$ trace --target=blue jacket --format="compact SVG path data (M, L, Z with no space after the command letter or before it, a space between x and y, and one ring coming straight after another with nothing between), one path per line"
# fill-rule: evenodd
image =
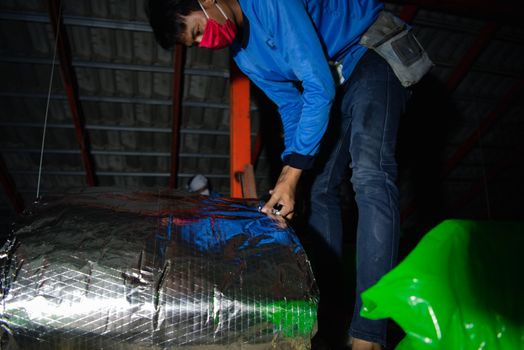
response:
M342 77L347 80L367 48L358 44L361 36L372 23L383 8L383 4L375 0L238 0L244 15L244 35L230 47L232 57L243 72L277 104L283 122L285 149L282 156L285 163L297 168L306 169L311 167L322 137L328 124L329 114L335 94L335 82L328 61L342 62Z

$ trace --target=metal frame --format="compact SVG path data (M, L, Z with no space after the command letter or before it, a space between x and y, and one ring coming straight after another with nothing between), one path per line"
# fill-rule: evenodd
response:
M100 28L113 29L128 30L142 32L153 32L149 24L145 22L129 21L105 19L99 18L95 19L87 17L75 16L63 16L63 23L66 25ZM50 23L49 18L44 14L39 12L21 11L0 11L0 19L5 20L10 20L45 23Z
M498 27L496 23L490 21L484 26L478 34L476 39L459 61L459 62L448 78L446 85L449 97L455 91L459 84L471 69L475 61L479 57L483 50L489 43L493 37ZM453 156L448 160L444 166L441 176L443 178L464 158L467 153L469 153L480 137L479 131L475 130L473 134L476 135L478 132L478 137L470 137L459 146ZM407 219L415 210L415 204L412 202L401 211L401 222Z
M124 171L120 172L116 171L101 171L97 172L97 176L111 176L134 177L162 177L169 178L171 174L168 172L132 172ZM70 171L48 170L44 170L41 175L71 176L82 176L86 174L81 171ZM38 171L34 170L13 170L10 174L17 175L38 175ZM230 177L229 174L205 174L209 178L214 178L227 179ZM177 176L187 178L194 176L194 174L184 173L179 173Z
M173 66L163 66L157 65L137 64L102 62L98 62L78 60L73 59L72 62L73 67L78 68L93 68L98 69L121 70L158 73L173 73L174 69ZM229 71L224 69L184 68L184 74L187 75L213 77L229 79ZM18 56L0 56L0 62L19 64L33 64L50 65L53 63L51 59L45 58L30 58Z
M172 99L154 99L148 98L126 97L102 96L84 96L77 99L81 102L96 102L119 103L144 104L145 105L157 105L172 106ZM225 103L219 103L196 101L183 101L183 107L204 108L229 109L229 105ZM47 94L39 93L28 93L6 92L0 92L0 97L21 98L38 98L47 99ZM68 95L53 94L49 97L53 100L68 100Z
M458 86L465 76L471 69L474 62L488 45L498 29L498 24L492 21L486 23L477 36L473 44L462 58L453 71L447 81L446 86L449 92L454 91Z
M145 132L168 133L172 132L172 128L150 127L120 126L105 125L87 125L84 127L88 130L128 132ZM181 129L180 132L184 134L197 134L221 136L229 136L229 131L214 130L206 129ZM0 126L5 127L34 128L43 128L43 123L19 122L0 122ZM71 129L75 127L69 124L49 123L47 125L48 129ZM253 137L256 134L252 133Z
M524 79L517 81L500 100L496 107L484 117L478 128L475 129L470 135L456 150L447 160L441 172L441 178L443 178L449 174L466 156L476 145L481 138L497 120L501 118L509 109L517 96L521 93L524 88ZM414 203L411 203L401 211L401 221L406 220L415 210Z
M177 188L177 176L178 168L180 131L183 100L183 79L184 73L183 73L186 55L186 47L178 43L175 48L173 56L174 68L172 106L173 114L171 140L171 174L169 184L169 188Z
M81 152L82 163L86 174L86 181L89 186L96 186L96 180L94 168L89 149L89 141L84 126L84 117L79 98L78 83L75 72L72 66L71 52L64 25L61 17L60 0L48 0L49 10L49 16L57 42L57 53L60 59L61 76L67 96L75 127L77 141L79 145Z
M521 79L514 83L504 96L500 100L493 110L486 115L482 120L480 124L460 146L456 150L448 159L441 173L442 178L443 177L447 176L458 164L475 146L482 136L487 133L491 126L504 115L508 111L516 97L521 93L524 88L524 79Z
M91 150L91 154L94 156L132 156L155 157L171 157L171 152L159 152L137 151L104 150ZM229 159L229 154L192 153L179 153L179 158L198 158L221 159ZM23 154L40 154L42 150L34 148L1 148L0 153ZM81 151L77 150L55 149L48 149L44 150L44 155L79 155Z

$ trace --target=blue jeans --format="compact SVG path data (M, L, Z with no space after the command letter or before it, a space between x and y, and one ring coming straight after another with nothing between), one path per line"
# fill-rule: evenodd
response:
M340 184L348 178L348 167L352 169L350 180L354 191L358 214L356 251L357 255L356 268L357 277L355 306L350 328L350 336L386 345L387 320L370 320L361 317L359 313L361 306L360 294L375 283L396 264L400 226L399 219L399 196L396 184L397 170L395 151L398 125L410 92L402 86L387 63L373 51L368 50L358 64L350 79L340 87L333 109L329 128L322 145L311 190L311 211L308 224L321 243L317 247L324 245L333 256L333 263L322 262L330 273L341 263L343 233L339 193ZM324 299L333 299L329 292L323 293L323 276L319 276L321 306ZM322 327L319 320L319 333Z

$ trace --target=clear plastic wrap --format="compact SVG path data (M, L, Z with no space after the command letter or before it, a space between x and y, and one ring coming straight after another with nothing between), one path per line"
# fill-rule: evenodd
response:
M181 347L244 348L271 348L308 349L316 318L318 293L309 262L303 248L292 230L258 211L256 203L212 197L188 195L172 191L146 192L119 191L98 188L74 191L59 196L49 197L37 203L13 227L11 235L0 251L0 277L2 305L0 317L3 349L169 349Z

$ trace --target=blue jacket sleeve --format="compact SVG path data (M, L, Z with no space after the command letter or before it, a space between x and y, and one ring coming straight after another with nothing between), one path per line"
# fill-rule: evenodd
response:
M278 105L284 127L286 148L282 156L285 163L294 167L305 169L310 168L328 124L329 114L335 93L335 86L323 47L303 1L299 0L274 0L266 2L268 18L266 20L269 34L272 38L273 42L270 48L277 51L284 61L292 70L295 81L281 82L269 81L262 79L254 82ZM301 82L302 92L297 89L296 82Z
M285 148L282 155L283 161L293 156L290 154L297 154L300 158L300 153L293 153L293 150L295 150L294 141L296 130L300 120L302 112L302 97L299 91L292 82L274 81L269 81L266 79L261 78L255 74L250 74L250 79L260 88L277 104L282 121L284 133L284 142ZM305 168L295 164L294 166L298 168Z

